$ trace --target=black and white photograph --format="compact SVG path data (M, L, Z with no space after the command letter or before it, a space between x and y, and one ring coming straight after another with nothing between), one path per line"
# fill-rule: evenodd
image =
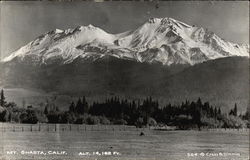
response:
M118 1L96 0L90 1L54 0L49 1L0 1L0 160L249 160L249 138L250 118L249 83L249 1L162 1L158 0Z

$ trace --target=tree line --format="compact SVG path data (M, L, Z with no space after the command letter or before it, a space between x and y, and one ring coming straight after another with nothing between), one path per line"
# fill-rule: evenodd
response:
M0 111L0 121L5 122L32 123L64 123L87 124L113 124L134 125L138 127L151 126L162 126L166 125L171 126L175 126L181 129L185 129L206 127L215 128L213 127L226 128L234 128L249 127L249 119L250 115L248 110L244 115L238 115L237 103L229 113L222 113L220 108L212 106L207 102L203 103L200 97L196 101L189 101L187 100L178 105L170 103L164 106L160 106L158 100L151 97L146 98L142 100L130 100L116 96L107 99L102 102L94 102L91 104L88 103L85 96L81 97L76 102L72 101L67 111L61 111L57 106L47 103L43 109L34 108L31 106L27 106L27 108L18 108L15 103L7 103L5 100L4 91L1 89L0 104L2 107Z

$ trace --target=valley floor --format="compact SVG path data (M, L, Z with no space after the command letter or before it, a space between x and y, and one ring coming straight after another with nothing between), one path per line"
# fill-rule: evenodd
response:
M23 131L3 130L0 131L1 136L0 147L0 160L19 159L32 159L36 160L41 159L66 159L75 160L79 159L94 160L155 160L162 160L166 159L177 160L215 160L219 159L224 160L232 159L243 160L249 159L249 154L248 150L249 144L249 130L220 130L196 131L192 130L188 131L159 131L144 129L136 129L132 127L111 126L98 130L84 130L83 125L80 131L75 130L73 131L34 131L27 130ZM72 128L77 129L76 124ZM141 132L143 132L144 136L140 136ZM52 124L50 128L54 128Z

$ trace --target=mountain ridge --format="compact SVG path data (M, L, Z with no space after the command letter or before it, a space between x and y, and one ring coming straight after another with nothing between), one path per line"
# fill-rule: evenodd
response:
M102 58L107 55L122 59L132 59L138 62L145 62L152 63L156 62L164 65L179 64L191 64L191 65L213 59L232 56L249 56L249 45L242 45L226 41L222 39L214 33L207 30L201 27L191 26L183 22L170 18L151 18L142 25L133 31L129 31L117 34L111 34L99 28L92 25L85 26L81 26L71 29L62 30L58 29L45 33L2 60L3 64L9 62L15 59L19 61L35 64L52 64L56 61L62 64L72 63L77 58L96 60Z

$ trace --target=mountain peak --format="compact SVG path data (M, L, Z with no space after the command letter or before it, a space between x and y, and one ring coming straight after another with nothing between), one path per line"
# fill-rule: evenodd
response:
M185 23L170 17L166 17L162 18L149 18L146 22L146 23L153 24L157 24L161 25L170 26L176 25L180 27L181 26L189 28L191 28L191 26Z
M156 23L160 21L162 19L158 18L149 18L146 22L147 23L151 23L149 24L153 23Z
M82 26L82 25L76 27L76 29L82 30L87 29L93 30L98 28L96 27L91 24L90 24L86 26Z

